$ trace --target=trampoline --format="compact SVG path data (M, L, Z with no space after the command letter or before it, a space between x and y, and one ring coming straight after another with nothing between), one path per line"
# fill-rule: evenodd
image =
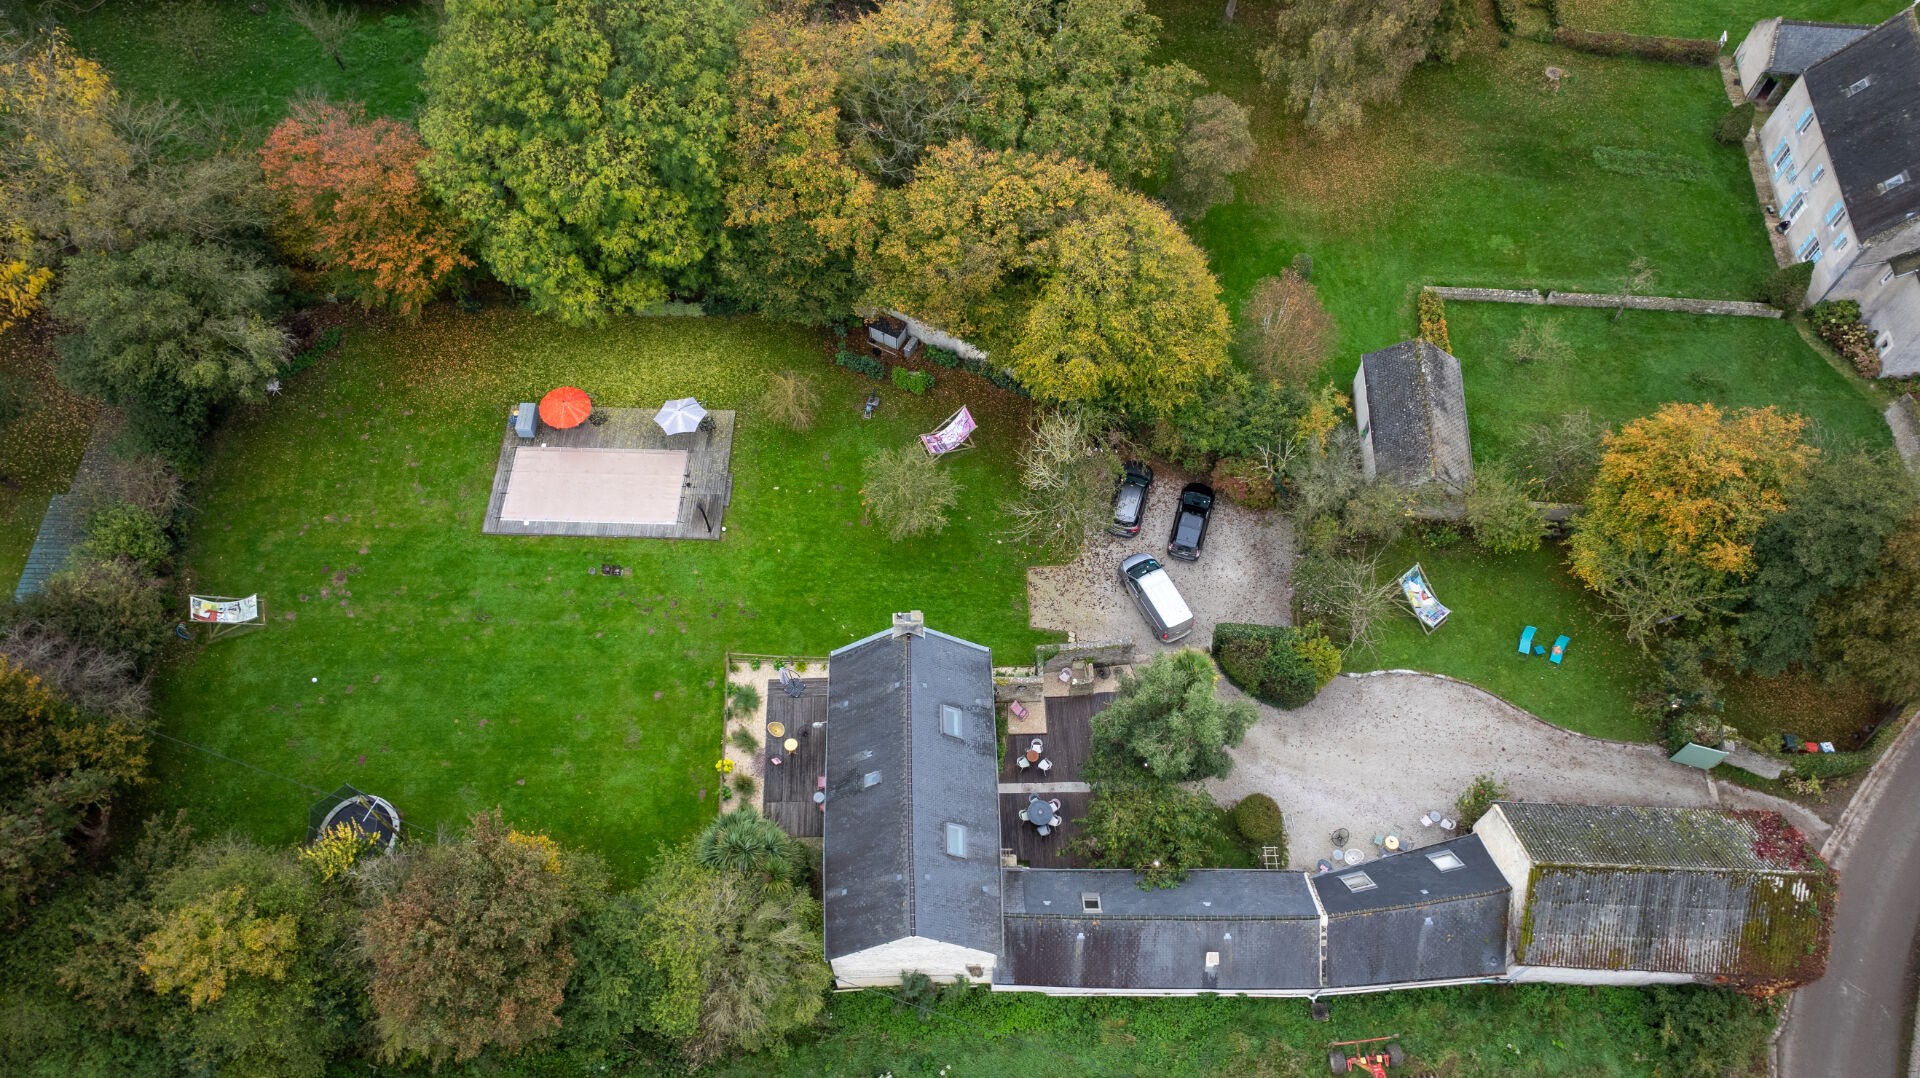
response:
M348 785L340 788L310 808L308 841L312 842L335 827L347 826L373 838L377 847L384 851L391 850L397 842L401 823L400 815L391 803L380 797L364 793Z

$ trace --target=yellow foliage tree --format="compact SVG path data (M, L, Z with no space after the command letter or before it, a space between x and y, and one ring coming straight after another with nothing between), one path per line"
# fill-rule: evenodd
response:
M49 248L63 230L65 218L94 197L101 173L123 171L128 165L126 148L108 119L116 97L104 68L78 55L58 32L40 41L0 42L0 331L33 313L52 278Z
M297 918L291 912L272 917L257 917L246 889L235 885L184 905L166 916L158 928L140 943L140 968L160 994L178 990L185 994L191 1009L219 1000L225 993L231 976L251 975L283 980L296 955Z
M316 871L323 882L342 876L351 869L360 856L372 848L377 840L359 828L348 824L338 824L323 833L313 842L299 851L300 859Z

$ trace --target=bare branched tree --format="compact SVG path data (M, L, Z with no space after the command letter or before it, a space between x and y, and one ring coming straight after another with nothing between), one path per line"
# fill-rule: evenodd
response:
M810 429L818 403L818 394L811 379L797 371L783 371L770 376L760 404L768 418L795 432L803 432Z
M1005 508L1009 518L1008 535L1021 543L1043 547L1059 557L1075 557L1090 530L1104 522L1119 463L1099 445L1087 416L1063 411L1044 414L1035 421L1021 459L1023 494Z
M1367 558L1317 555L1303 558L1297 563L1293 585L1305 618L1323 625L1329 636L1348 650L1372 648L1381 625L1392 612L1398 595L1394 581L1381 579L1378 556Z
M1263 376L1280 384L1305 388L1315 383L1333 344L1333 323L1319 299L1316 288L1298 271L1289 267L1276 277L1267 277L1256 283L1240 318L1237 343L1244 359Z
M358 17L351 9L334 7L321 0L285 0L285 10L293 21L312 35L321 48L343 71L347 68L342 55L342 49L346 40L358 26Z

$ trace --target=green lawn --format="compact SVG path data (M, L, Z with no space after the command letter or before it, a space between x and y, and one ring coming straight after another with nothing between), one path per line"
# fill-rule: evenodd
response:
M1528 426L1550 422L1563 413L1584 409L1608 427L1651 413L1667 402L1712 402L1728 408L1773 405L1810 418L1816 442L1888 445L1891 439L1873 391L1858 378L1839 372L1804 342L1790 323L1778 320L1629 311L1615 323L1613 311L1457 302L1447 304L1451 343L1462 364L1475 458L1480 462L1510 458ZM1509 348L1528 320L1553 327L1571 349L1565 361L1516 363Z
M885 385L877 419L863 423L858 406L875 384L827 365L819 335L749 319L621 319L600 330L570 330L524 313L497 310L464 316L440 307L418 325L350 333L344 351L297 378L283 398L228 425L211 453L186 566L193 588L218 594L262 594L271 623L263 631L218 642L161 673L158 696L165 731L315 788L349 782L392 799L410 821L430 829L499 804L515 822L607 856L630 882L659 842L681 838L714 811L723 650L817 654L884 627L892 610L924 609L932 626L993 646L1007 662L1026 661L1043 636L1028 629L1023 550L998 540L997 500L1013 482L1023 403L967 376L947 375L926 400ZM651 406L670 396L695 395L712 407L742 409L732 464L736 487L724 542L487 537L479 532L507 409L560 383L580 384L606 406ZM949 459L964 497L944 535L894 544L861 519L861 459L933 427L964 399L980 416L979 451ZM189 806L202 827L232 825L273 843L299 839L311 795L298 786L187 749L161 744L150 807ZM767 427L753 412L761 376L788 367L812 371L824 397L818 424L805 436ZM632 567L630 579L589 575L605 561Z
M971 992L963 1001L940 1003L927 1019L874 992L834 997L822 1038L798 1045L778 1062L753 1056L713 1068L716 1078L744 1078L772 1073L841 1076L1056 1078L1063 1075L1180 1077L1296 1078L1327 1074L1326 1042L1396 1034L1408 1054L1407 1075L1614 1078L1676 1073L1645 1013L1647 994L1630 989L1519 986L1458 988L1333 998L1328 1023L1311 1022L1305 1001L1209 997L1184 999L1054 998L1033 994ZM1769 1025L1762 1012L1750 1010L1719 1030L1736 1049L1717 1060L1729 1073L1752 1074Z
M105 65L117 86L136 96L175 99L189 106L232 109L247 128L260 135L283 115L291 97L318 92L334 101L363 101L374 115L410 118L420 97L421 64L433 38L433 17L417 5L402 2L344 5L360 15L359 26L342 47L343 71L275 2L259 4L265 14L252 14L250 0L197 0L209 15L201 33L193 20L179 19L168 4L96 4L84 13L63 13L62 20L77 50Z
M1648 661L1601 612L1600 604L1564 570L1560 547L1550 544L1530 554L1491 556L1463 540L1439 550L1412 533L1382 555L1382 575L1392 579L1417 561L1423 566L1439 599L1453 611L1447 621L1429 636L1404 608L1397 608L1373 650L1348 656L1349 669L1413 669L1441 673L1473 683L1550 722L1592 736L1624 740L1647 740L1654 735L1643 716L1634 710L1633 699L1651 669ZM1537 627L1536 642L1549 647L1559 633L1572 637L1563 663L1555 667L1545 657L1523 658L1517 652L1519 634L1528 623Z
M1723 30L1729 34L1729 49L1737 46L1757 20L1778 15L1804 20L1869 24L1881 22L1905 6L1896 0L1795 0L1786 4L1765 0L1559 0L1564 24L1589 30L1618 30L1634 33L1716 39Z
M1401 104L1375 109L1362 129L1333 138L1305 136L1284 112L1278 93L1258 83L1256 58L1272 19L1269 5L1242 6L1238 30L1221 29L1216 4L1199 0L1167 0L1154 7L1167 23L1169 53L1201 68L1213 87L1251 106L1261 149L1235 203L1217 208L1196 229L1228 296L1237 302L1260 277L1278 272L1299 251L1313 256L1315 281L1341 330L1334 377L1350 378L1359 354L1412 335L1412 297L1421 284L1500 285L1607 291L1641 256L1657 271L1655 290L1666 294L1747 297L1773 266L1761 216L1742 155L1711 140L1712 124L1728 107L1716 73L1706 69L1587 55L1525 40L1497 49L1487 34L1454 66L1424 65L1407 81ZM1605 171L1593 155L1602 146L1651 153L1688 178L1672 179ZM1541 72L1550 64L1570 72L1559 93L1548 92Z

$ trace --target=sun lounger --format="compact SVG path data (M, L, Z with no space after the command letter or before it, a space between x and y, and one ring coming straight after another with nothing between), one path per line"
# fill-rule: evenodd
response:
M1518 653L1523 656L1532 656L1533 642L1537 630L1535 626L1528 625L1524 628L1519 640Z
M1562 634L1557 637L1552 647L1549 657L1550 662L1557 665L1562 663L1566 648L1570 640L1569 636Z

